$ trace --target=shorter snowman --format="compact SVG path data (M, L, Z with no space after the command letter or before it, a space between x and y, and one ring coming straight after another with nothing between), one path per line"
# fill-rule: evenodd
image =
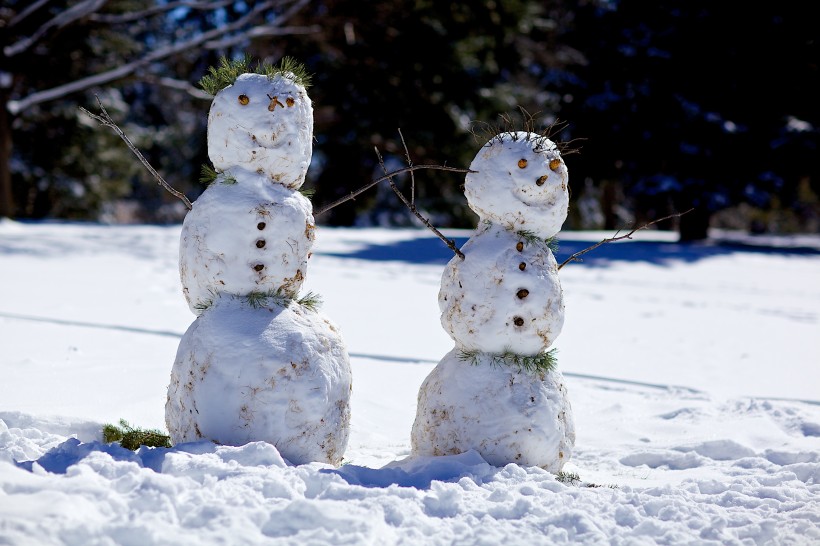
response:
M172 370L166 406L166 423L174 444L207 439L221 444L238 445L263 440L276 446L282 455L295 465L314 461L339 465L348 441L350 422L351 369L345 344L335 325L316 310L314 298L299 298L314 237L315 224L310 201L298 192L312 157L313 109L301 78L291 71L268 69L266 74L243 73L215 92L208 120L208 153L219 176L198 198L183 222L180 245L180 274L185 298L197 318L182 337ZM233 66L223 60L222 72L231 75Z
M506 132L493 137L477 154L466 177L465 192L470 208L479 215L479 227L461 249L464 257L455 256L444 269L439 296L442 326L455 341L455 346L432 371L420 387L416 417L411 432L413 455L451 455L474 449L489 463L499 467L509 463L541 467L556 474L570 458L575 439L574 421L563 378L548 350L560 333L564 319L564 303L555 260L547 242L559 232L568 212L567 169L555 144L546 137L529 132Z

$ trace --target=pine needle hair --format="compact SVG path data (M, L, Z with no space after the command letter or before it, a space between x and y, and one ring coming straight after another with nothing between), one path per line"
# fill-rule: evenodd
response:
M266 61L258 64L251 69L252 57L246 54L240 59L230 60L222 56L217 67L210 67L207 74L200 79L199 86L207 93L214 96L223 89L234 84L240 75L247 73L253 73L267 76L271 80L278 76L287 78L307 89L311 83L312 76L307 71L303 64L291 57L284 56L276 66Z

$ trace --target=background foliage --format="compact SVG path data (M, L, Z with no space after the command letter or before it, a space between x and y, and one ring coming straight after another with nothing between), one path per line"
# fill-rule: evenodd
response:
M119 221L175 222L182 218L185 209L151 180L121 142L78 112L78 105L94 111L96 94L167 181L193 199L204 188L197 183L200 166L207 161L204 144L209 100L192 87L221 56L238 57L246 53L274 64L285 54L303 61L314 78L310 93L315 103L315 151L307 186L314 188L316 208L381 175L374 147L380 148L390 168L405 162L398 129L404 134L414 162L466 167L486 138L485 125L503 125L502 114L518 116L521 107L543 127L558 121L556 140L570 141L580 153L567 156L573 194L569 228L616 228L635 220L646 221L694 206L697 212L682 217L682 237L696 240L711 225L766 231L820 231L818 132L820 123L817 38L806 3L788 0L750 11L737 2L688 2L482 0L474 2L315 0L267 2L268 10L241 2L155 2L156 14L127 19L147 6L143 1L10 1L0 8L0 99L7 106L0 115L0 149L7 134L11 153L5 164L11 181L13 207L4 214L20 218L56 218ZM417 175L416 202L438 226L474 226L475 219L461 193L462 176L429 171ZM14 107L39 92L123 66L166 48L246 20L234 30L193 48L142 65L124 76L15 111ZM320 217L329 224L409 225L411 218L385 186ZM34 35L38 40L20 53L21 42ZM72 11L85 13L60 26Z

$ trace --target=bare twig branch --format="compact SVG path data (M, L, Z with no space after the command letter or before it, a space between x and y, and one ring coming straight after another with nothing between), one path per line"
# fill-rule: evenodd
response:
M213 100L213 96L198 88L188 82L168 77L156 77L152 75L139 76L140 78L148 83L184 92L197 99L212 101Z
M188 210L191 210L192 204L185 195L171 187L151 165L123 131L112 119L103 105L99 97L95 97L101 110L101 115L94 114L84 108L80 107L80 110L104 126L111 128L126 144L162 187L176 197L183 201Z
M619 236L620 230L611 238L607 238L591 246L573 254L558 266L558 270L569 263L575 261L580 261L579 257L607 243L625 239L631 239L634 234L639 231L647 228L650 226L666 220L679 217L690 212L695 209L691 208L688 210L683 212L670 215L654 220L650 222L634 228L626 234Z
M254 38L276 36L314 34L320 32L322 28L318 25L304 26L284 26L282 27L267 25L254 28L245 33L216 41L209 41L202 46L207 49L222 49L230 47Z
M408 166L412 166L412 161L410 156L409 151L402 133L399 127L398 132L405 152L405 156ZM415 203L415 182L414 173L412 172L410 173L411 179L411 192L410 203L414 205Z
M422 215L417 210L414 203L407 200L407 199L398 188L392 178L393 173L388 173L384 161L377 147L375 150L381 167L389 178L389 183L391 188L394 192L410 211L427 227L432 231L458 256L464 260L464 255L456 246L453 240L449 240ZM410 162L408 152L408 164ZM403 136L401 141L404 143ZM406 145L404 150L407 152Z
M11 28L15 26L49 2L51 0L38 0L30 5L22 11L13 17L8 24L8 28Z
M329 204L314 212L314 217L322 214L341 204L350 200L354 200L357 196L381 182L388 180L395 176L408 172L412 172L418 170L439 170L452 172L465 173L472 172L467 169L463 169L431 164L433 165L415 165L396 170L374 180L345 196L336 200Z
M192 10L205 11L214 11L227 5L231 4L232 0L225 0L221 1L198 2L194 1L182 1L170 2L143 10L119 14L92 14L89 19L96 22L111 24L119 24L141 20L151 16L181 8L187 8Z
M258 16L271 8L287 4L282 0L272 0L257 4L244 15L232 23L223 25L180 42L176 42L151 52L141 58L137 59L113 69L52 88L34 93L22 99L9 101L6 106L12 114L16 114L34 105L56 99L71 93L80 91L117 80L131 75L139 69L152 63L178 54L219 38L242 28ZM272 26L281 26L301 8L306 4L307 0L299 0L278 16Z
M28 49L38 41L53 28L61 28L98 10L104 5L106 0L85 0L61 12L41 26L30 36L22 39L13 44L3 48L3 52L6 57L12 57Z

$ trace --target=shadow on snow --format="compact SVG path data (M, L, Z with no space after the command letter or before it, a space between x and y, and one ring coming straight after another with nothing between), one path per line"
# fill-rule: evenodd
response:
M738 253L790 256L820 256L820 246L778 246L769 244L764 240L756 241L752 236L743 240L725 240L717 239L694 243L630 240L604 244L582 256L580 261L572 262L566 266L605 267L615 262L641 262L664 266L682 262L693 262L713 257ZM416 264L438 264L444 266L455 254L440 240L432 235L383 244L372 243L365 247L351 252L323 252L319 248L316 254L372 261L398 261ZM559 233L556 257L559 264L575 253L594 245L595 241L573 237L572 233L562 238ZM457 247L462 247L469 238L461 236L453 238Z
M208 441L186 443L170 448L160 448L142 447L134 452L121 447L117 442L109 444L97 441L84 443L76 438L69 438L34 461L16 462L17 467L33 472L38 468L54 474L66 474L68 469L94 453L106 453L113 461L129 462L162 474L166 455L173 453L194 455L213 454L225 461L235 461L241 465L256 466L264 465L282 468L293 466L280 457L274 447L263 442L253 442L244 446L220 446ZM430 457L411 457L390 463L382 468L371 468L349 464L336 468L317 468L318 474L335 474L349 484L366 487L387 487L394 485L419 489L429 489L433 481L457 481L465 476L480 484L490 480L500 469L489 464L474 449L457 455ZM229 472L236 473L235 467Z

